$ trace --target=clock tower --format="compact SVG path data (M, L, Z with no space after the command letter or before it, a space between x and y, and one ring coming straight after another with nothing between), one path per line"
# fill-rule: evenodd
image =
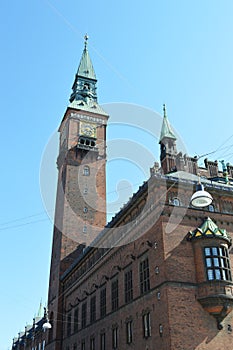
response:
M106 128L108 117L106 113L99 105L97 101L96 86L97 81L94 69L89 54L87 46L88 37L85 36L84 49L74 81L70 101L59 128L60 137L59 154L57 159L58 177L56 205L50 273L48 308L49 317L52 327L49 331L47 349L60 350L61 346L60 342L62 331L62 292L60 280L61 275L66 271L79 256L85 246L89 246L96 236L106 225Z

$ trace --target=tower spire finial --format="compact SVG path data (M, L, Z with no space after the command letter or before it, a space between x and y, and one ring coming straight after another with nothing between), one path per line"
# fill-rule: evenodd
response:
M87 33L86 33L84 37L84 41L85 39L84 43L84 47L86 50L87 46L89 37Z
M163 104L163 107L164 117L167 117L166 110L166 104Z

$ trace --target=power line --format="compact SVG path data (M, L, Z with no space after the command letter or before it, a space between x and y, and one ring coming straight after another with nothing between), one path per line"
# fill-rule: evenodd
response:
M47 218L39 220L29 222L17 225L10 226L6 227L0 228L0 231L8 230L9 229L16 228L32 224L40 222L48 221L50 220L47 216Z
M4 226L12 223L20 221L34 217L39 216L46 214L46 212L44 211L39 213L38 213L27 216L20 218L14 219L6 222L0 223L0 226Z

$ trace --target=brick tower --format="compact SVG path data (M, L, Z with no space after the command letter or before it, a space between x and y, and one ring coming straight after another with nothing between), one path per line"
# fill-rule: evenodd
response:
M78 69L72 88L70 102L59 127L60 138L59 153L57 161L58 171L58 179L55 218L50 274L48 304L49 317L52 327L48 335L48 349L61 349L62 321L63 316L62 305L62 293L60 281L60 277L74 262L78 258L84 247L90 244L106 223L106 180L105 169L106 155L105 151L106 131L108 116L97 103L96 85L97 81L94 69L87 48L88 37L85 35L85 45Z

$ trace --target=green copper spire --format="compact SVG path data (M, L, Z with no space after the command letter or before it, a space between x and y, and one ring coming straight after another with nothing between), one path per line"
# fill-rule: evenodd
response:
M70 97L70 102L77 101L83 101L84 103L89 105L90 103L97 102L96 87L97 80L93 66L88 51L87 46L88 38L87 33L84 38L84 48L78 69L72 89L73 91Z
M96 80L96 77L92 62L91 61L87 47L88 41L89 38L87 34L84 37L85 42L84 43L84 48L83 52L78 69L77 74L78 76L87 78L91 79Z
M172 130L172 129L169 122L167 118L166 109L165 103L163 106L163 110L164 114L162 127L160 137L160 142L161 142L163 138L169 138L175 140L176 140L176 137Z

